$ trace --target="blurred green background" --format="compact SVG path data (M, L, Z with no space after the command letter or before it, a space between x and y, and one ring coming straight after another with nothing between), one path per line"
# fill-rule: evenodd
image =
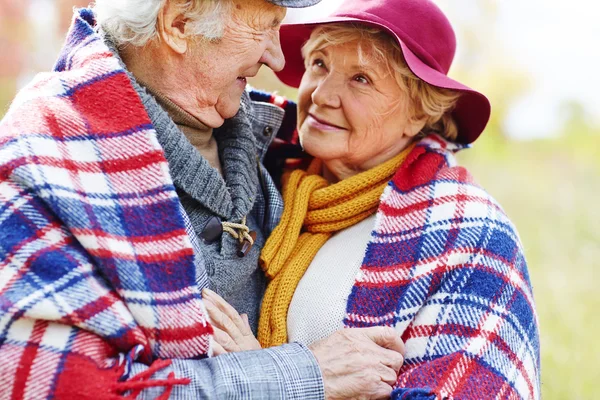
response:
M527 21L527 10L519 9L515 0L500 3L493 0L437 0L438 4L447 12L457 31L459 51L450 75L485 93L492 102L492 118L483 135L471 149L462 153L458 158L503 206L519 230L527 255L541 329L542 359L542 390L544 399L585 399L600 398L595 392L595 386L600 380L600 346L595 338L600 306L600 292L597 287L600 256L600 116L589 96L550 90L536 76L536 57L551 56L548 66L560 70L567 48L561 48L559 43L546 43L548 50L540 52L541 40L551 41L554 29L564 29L564 9L552 14L552 8L563 4L556 1L537 2L543 6L531 16L557 18L557 24L549 23L529 32L510 40L511 24ZM16 91L37 72L50 68L63 39L70 20L72 6L88 4L86 0L0 0L0 118L4 113ZM250 84L260 88L278 91L294 100L295 91L280 84L271 72L264 70ZM555 79L582 86L582 72L577 66L578 49L571 49L570 68L556 74ZM594 95L600 88L598 79L590 75L586 89ZM600 42L599 37L584 37L595 53ZM577 0L571 5L585 15L599 9L586 2L593 9L577 8ZM582 52L581 64L590 62ZM527 44L538 51L527 52ZM304 11L304 17L316 11Z

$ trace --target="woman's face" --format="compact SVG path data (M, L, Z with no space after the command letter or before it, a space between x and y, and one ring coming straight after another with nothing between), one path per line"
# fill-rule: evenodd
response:
M411 139L421 129L422 124L412 123L406 114L408 99L385 64L374 60L368 50L364 50L364 63L359 63L358 42L350 42L345 44L330 46L307 55L307 67L299 88L298 121L300 139L304 149L313 156L323 160L328 171L339 181L360 172L367 170L392 158L408 145ZM364 44L362 49L368 49L370 45Z

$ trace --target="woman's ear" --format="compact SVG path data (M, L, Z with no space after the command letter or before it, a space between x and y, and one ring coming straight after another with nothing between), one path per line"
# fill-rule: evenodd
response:
M423 118L415 120L411 119L407 125L406 126L405 131L405 135L411 137L413 137L417 135L424 127L426 123L426 117L423 117Z
M188 39L186 33L186 28L187 20L181 10L176 1L169 0L166 3L162 11L158 16L157 27L158 34L161 40L165 43L175 52L179 54L185 54L188 48Z

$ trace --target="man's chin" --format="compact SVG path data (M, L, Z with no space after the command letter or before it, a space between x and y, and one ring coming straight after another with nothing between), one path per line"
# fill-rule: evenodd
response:
M238 114L240 107L241 99L239 99L235 102L229 102L228 104L221 107L217 106L216 110L219 115L223 121L221 123L219 126L223 124L224 120L226 120L232 118Z
M223 125L225 118L220 115L221 114L214 109L207 113L205 112L200 115L195 115L197 119L205 125L210 128L218 128Z

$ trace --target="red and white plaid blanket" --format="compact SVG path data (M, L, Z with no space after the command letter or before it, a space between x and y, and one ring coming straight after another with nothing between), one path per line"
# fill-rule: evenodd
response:
M453 153L464 146L448 142L435 134L420 141L399 169L384 192L378 211L375 226L363 263L348 301L345 323L346 327L393 326L401 333L406 347L405 360L391 399L540 399L540 364L539 327L527 267L519 237L513 225L495 200L477 184L467 170L457 165Z
M206 357L211 331L195 280L194 255L180 211L178 198L168 172L168 167L148 116L125 72L93 28L93 16L90 10L80 10L75 19L65 46L53 72L38 75L31 84L19 93L0 126L0 399L36 398L117 398L124 394L134 395L146 386L164 386L168 388L189 381L172 376L163 382L150 380L152 373L170 363L161 359ZM134 377L128 376L128 367L134 359L150 365L145 373Z

